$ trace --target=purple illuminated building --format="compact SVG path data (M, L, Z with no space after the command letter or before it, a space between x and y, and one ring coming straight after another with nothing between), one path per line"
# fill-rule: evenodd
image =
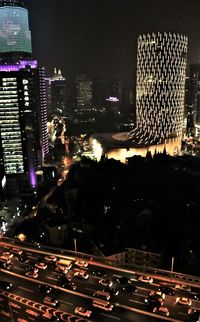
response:
M7 177L12 176L23 178L33 187L37 186L36 174L36 170L43 166L44 158L49 152L47 129L46 95L45 90L45 75L44 68L39 67L37 60L32 59L31 34L29 30L28 11L24 6L24 1L20 0L0 0L0 95L0 135L3 153L3 160L5 171ZM9 25L15 26L8 32ZM11 30L18 30L12 34ZM4 32L6 37L1 37Z

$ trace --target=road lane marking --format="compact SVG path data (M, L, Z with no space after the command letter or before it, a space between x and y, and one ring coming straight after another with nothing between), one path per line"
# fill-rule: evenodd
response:
M73 306L74 304L73 303L62 300L59 300L59 302L69 305Z
M102 315L108 318L116 319L117 320L121 320L121 318L113 316L114 315L110 315L103 313L99 314Z
M135 303L143 304L145 303L140 301L129 299L129 301Z
M135 294L134 292L134 295L144 297L146 297L146 295L142 294L140 294L136 292Z
M25 270L19 267L14 266L15 269L23 271Z
M49 276L47 276L47 278L53 280L57 281L57 279Z
M34 290L33 290L19 286L20 289L33 293L34 293Z

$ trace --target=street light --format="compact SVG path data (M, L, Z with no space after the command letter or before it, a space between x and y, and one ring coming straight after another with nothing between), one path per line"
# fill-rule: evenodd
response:
M74 249L76 253L77 251L77 242L76 238L73 239L74 243Z

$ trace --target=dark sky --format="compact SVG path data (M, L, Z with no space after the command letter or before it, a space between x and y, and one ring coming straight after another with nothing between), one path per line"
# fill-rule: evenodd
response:
M189 63L200 63L200 0L105 0L27 0L27 6L29 10L30 22L32 33L34 56L39 60L40 64L46 67L48 72L52 71L54 66L61 67L64 75L68 78L78 73L87 73L97 77L115 77L122 80L122 85L128 86L135 77L135 69L137 42L137 36L142 33L168 30L186 34L189 38L189 44L188 59Z

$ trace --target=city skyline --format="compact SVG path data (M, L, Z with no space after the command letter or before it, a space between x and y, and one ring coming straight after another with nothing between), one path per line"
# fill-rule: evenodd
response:
M29 10L30 22L33 38L33 48L34 56L38 58L42 65L47 66L47 73L52 74L54 65L61 68L65 77L70 78L79 73L87 73L95 77L113 77L122 80L123 85L128 86L135 81L136 69L136 61L137 39L139 34L150 32L165 31L171 31L187 35L189 40L188 59L188 63L200 63L200 46L198 38L198 32L200 25L197 13L200 5L196 0L191 3L184 1L168 2L162 5L156 0L150 3L144 0L139 2L125 1L93 1L89 0L83 1L59 0L59 6L54 6L54 1L49 0L47 9L45 0L40 0L33 2L27 0L26 3ZM50 51L53 55L47 55Z

